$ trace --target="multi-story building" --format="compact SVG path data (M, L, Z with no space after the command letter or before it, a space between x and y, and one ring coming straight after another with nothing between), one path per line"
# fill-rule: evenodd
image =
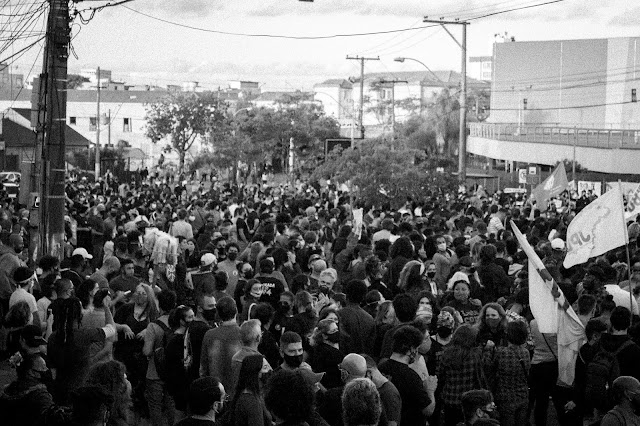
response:
M492 74L493 56L473 56L469 58L468 71L467 69L468 76L474 79L482 81L492 81Z
M353 98L353 84L347 80L341 79L328 79L321 83L314 85L314 100L323 104L325 114L334 118L339 122L342 128L353 126L357 119L357 115Z
M640 87L640 37L494 43L490 117L485 124L472 124L468 146L469 152L491 158L511 162L528 162L551 166L562 159L576 160L582 167L598 172L640 173L637 165L640 160L640 106L637 102L637 92Z
M24 74L10 73L10 66L0 62L0 88L9 89L21 89L24 85Z

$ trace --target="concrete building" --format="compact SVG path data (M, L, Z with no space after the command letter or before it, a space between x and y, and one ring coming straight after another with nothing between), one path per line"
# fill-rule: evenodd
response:
M473 56L469 58L469 62L467 72L468 77L478 80L483 81L492 81L492 74L493 56Z
M471 124L468 151L473 154L513 163L524 162L551 166L561 159L575 159L582 166L592 171L611 173L640 173L637 165L640 161L640 107L637 102L638 78L640 74L640 37L623 38L494 43L493 74L490 115L486 123Z
M10 72L10 66L0 62L0 88L13 89L21 89L25 83L23 74L13 73Z
M314 100L322 104L326 115L334 118L340 123L341 128L350 127L357 123L357 112L353 97L353 84L347 80L341 79L328 79L321 83L314 85Z
M314 98L312 93L298 91L292 92L263 92L256 99L251 100L251 104L258 108L263 107L277 109L282 105L298 102L303 103L314 103Z
M248 99L254 98L260 95L261 92L259 83L250 81L241 81L229 81L229 89L235 90L239 92L241 98Z

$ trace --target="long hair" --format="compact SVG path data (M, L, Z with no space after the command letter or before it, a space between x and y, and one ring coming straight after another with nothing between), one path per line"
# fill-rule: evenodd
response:
M336 322L332 319L324 319L319 321L313 333L311 341L313 346L317 346L325 342L324 334L328 334L329 329L331 324Z
M303 290L298 292L295 296L294 303L296 309L304 308L304 311L308 313L315 313L313 306L313 299L310 293Z
M86 279L79 285L75 292L76 297L80 300L83 308L86 309L92 301L90 292L95 288L96 284L94 280L90 279Z
M138 285L143 287L147 295L147 305L144 310L144 313L150 322L155 321L159 316L159 312L157 300L154 292L151 286L145 283L141 283Z
M73 343L74 334L74 330L78 328L81 320L81 301L77 298L74 297L66 299L61 299L57 300L52 303L52 311L54 319L52 329L56 334L55 340L60 344L66 345Z
M497 311L500 316L501 321L498 327L499 329L506 330L508 320L507 319L506 313L503 307L497 303L493 302L489 302L483 306L477 319L476 325L479 333L489 330L489 326L486 324L485 317L487 309L493 309Z
M260 372L262 369L264 356L257 354L255 355L250 355L243 359L240 369L238 380L235 389L233 399L230 405L231 415L234 416L235 408L238 400L244 391L248 391L258 398L262 398L262 394L260 386Z
M381 303L378 307L376 316L375 321L376 326L378 327L384 324L384 320L390 310L393 310L393 305L391 300L388 300ZM392 325L396 325L397 319L394 312L394 321Z
M463 324L454 331L451 341L445 348L441 360L446 361L454 368L459 368L463 365L464 360L468 358L471 351L474 348L477 334L477 330L472 326L468 324Z
M114 399L110 411L112 416L121 419L127 419L128 415L128 408L130 395L127 395L126 368L123 363L115 360L100 362L92 366L85 381L85 385L90 386L99 386Z
M398 286L401 290L406 290L416 285L419 285L421 282L420 270L423 265L420 261L413 260L406 263L402 269L399 275Z

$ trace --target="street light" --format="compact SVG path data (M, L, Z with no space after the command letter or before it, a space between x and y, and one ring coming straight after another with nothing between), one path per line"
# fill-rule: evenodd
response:
M405 57L395 57L394 61L402 63L406 60L412 61L416 62L420 64L431 73L431 75L435 77L436 80L444 84L444 83L428 66L421 61L418 60L413 58Z

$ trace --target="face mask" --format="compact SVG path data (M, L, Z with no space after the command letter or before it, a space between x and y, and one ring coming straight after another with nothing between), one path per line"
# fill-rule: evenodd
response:
M217 314L216 308L212 308L214 309L207 309L202 311L202 315L205 320L208 321L215 321L216 317L216 312Z
M145 295L142 295L136 294L134 298L134 300L135 304L140 305L144 304L146 301L147 300Z
M446 247L446 243L440 243L442 244L438 244L438 250L441 251L445 251L447 246Z
M239 254L235 252L231 252L227 254L227 258L232 261L235 261L237 259L238 255Z
M346 383L348 379L349 375L350 374L346 371L341 369L340 372L341 379L342 383Z
M292 368L297 368L301 365L303 360L303 356L302 354L298 355L292 355L294 356L283 354L283 358L286 364Z
M340 333L338 332L334 332L334 333L326 335L327 336L326 339L331 343L339 343L340 339Z
M500 319L490 318L491 319L486 319L486 323L492 328L493 328L497 327L500 323L501 321Z
M291 305L287 302L280 301L278 307L279 305L279 311L285 313L289 312Z
M261 292L259 289L257 290L252 289L250 293L251 296L257 299L260 298L262 293Z
M451 329L447 327L441 326L437 328L437 333L440 338L445 339L449 337L452 333L452 329Z
M433 279L435 277L436 273L435 271L431 272L432 271L428 272L426 273L428 274L426 274L428 278Z

